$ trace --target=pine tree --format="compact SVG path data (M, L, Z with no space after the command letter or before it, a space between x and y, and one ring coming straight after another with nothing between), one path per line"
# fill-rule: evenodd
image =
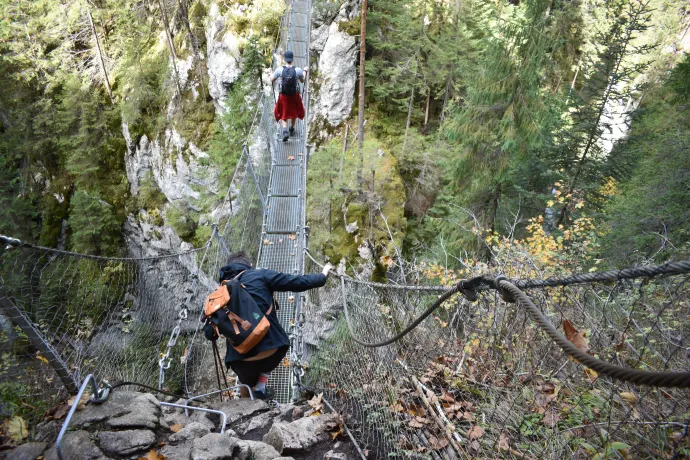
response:
M632 56L646 56L656 46L648 44L636 44L636 37L648 28L650 19L649 0L632 0L628 1L611 2L608 12L611 18L610 25L594 38L604 48L595 56L596 60L590 66L585 85L576 99L577 106L573 114L572 127L569 131L561 153L560 166L568 176L564 203L560 211L558 224L564 224L573 209L574 197L576 193L585 198L596 197L597 191L605 179L601 165L605 162L607 153L604 149L603 141L606 135L611 133L611 124L615 115L610 112L612 104L623 101L632 101L639 89L634 81L648 66L647 58L636 63ZM629 114L620 114L623 118Z

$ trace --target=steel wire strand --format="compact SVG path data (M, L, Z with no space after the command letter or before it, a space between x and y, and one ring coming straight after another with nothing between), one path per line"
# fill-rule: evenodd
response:
M134 261L161 260L192 254L206 250L211 242L209 241L204 246L177 253L146 257L106 257L80 253L36 245L19 240L15 238L0 235L0 248L3 246L14 248L28 248L54 254L68 255L77 258L104 261L121 261L119 262Z
M583 365L601 374L627 382L641 385L686 388L690 388L690 372L659 372L641 371L615 365L598 359L584 352L562 335L523 291L509 281L498 280L498 290L505 289L516 299L518 304L526 310L532 319L566 354L571 356Z
M342 299L346 322L352 340L360 345L371 348L376 348L391 344L399 340L414 329L425 319L430 315L447 300L453 295L461 291L459 284L447 290L428 308L402 331L391 338L381 342L375 343L368 343L357 339L351 321L347 301L347 294L345 286L345 277L341 277L341 281Z

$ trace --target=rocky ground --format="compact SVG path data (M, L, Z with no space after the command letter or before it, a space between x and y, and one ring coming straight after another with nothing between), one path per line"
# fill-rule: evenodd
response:
M224 433L220 433L220 415L191 410L188 418L182 409L162 405L152 394L117 390L101 405L89 403L76 412L61 446L65 460L100 459L167 460L226 460L319 459L342 460L359 458L357 452L344 433L340 417L336 414L322 413L322 405L306 401L274 407L260 400L240 399L222 402L217 400L197 406L220 410L227 415L227 425ZM47 442L30 442L0 455L7 460L58 460L55 445ZM43 436L54 435L62 423L54 421L42 427ZM181 405L185 401L173 401Z

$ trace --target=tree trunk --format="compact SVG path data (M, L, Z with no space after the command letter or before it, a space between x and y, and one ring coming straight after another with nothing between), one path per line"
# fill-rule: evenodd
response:
M408 138L408 134L411 122L412 112L413 114L413 108L415 89L413 84L411 91L411 93L408 108L408 112L405 131L403 145L402 150L402 154L404 155Z
M431 91L430 87L428 88L427 89L427 97L425 113L424 128L424 132L426 132L428 124L429 116L430 105Z
M346 126L344 138L343 147L340 160L338 180L338 184L342 184L342 175L344 163L344 159L347 149L348 138L349 132L349 124L346 123L345 127Z
M86 12L89 22L90 26L96 45L98 55L104 77L105 86L106 86L110 100L112 105L114 105L114 99L108 76L104 58L100 43L90 11L87 7Z
M175 76L175 82L178 90L178 94L181 98L182 92L179 80L179 76L176 64L176 56L174 48L174 43L171 34L169 24L162 0L158 0L159 5L167 39L169 49L172 59L172 63Z
M194 54L197 56L199 55L199 46L198 41L196 37L192 32L188 16L188 9L186 4L184 0L178 0L178 6L182 14L181 15L182 21L184 24L190 39L190 43Z
M178 0L178 6L181 12L181 16L189 37L194 56L195 56L201 61L201 56L197 37L193 34L189 20L188 8L185 0ZM201 64L197 64L197 73L199 77L200 86L205 100L207 99L207 92L206 90L207 86L204 80L204 72ZM259 70L259 76L261 88L263 87L261 76L261 72Z
M358 132L358 147L359 163L357 175L357 179L361 193L363 183L363 153L364 131L364 107L365 85L365 66L366 44L366 26L367 0L362 0L361 24L360 45L360 71L359 94Z

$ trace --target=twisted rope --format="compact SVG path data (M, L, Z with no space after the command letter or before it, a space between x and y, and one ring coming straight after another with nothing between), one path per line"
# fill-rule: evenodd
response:
M636 370L615 365L598 359L582 351L559 332L537 307L527 295L515 285L505 280L498 280L498 290L506 290L517 300L517 304L526 310L532 319L566 354L571 356L585 366L599 373L615 379L635 384L660 387L669 387L690 388L690 372L652 372Z
M598 359L584 352L563 336L522 290L518 285L527 288L565 286L572 284L578 284L668 275L676 275L690 272L690 260L645 267L635 267L622 270L576 275L560 278L551 278L544 280L528 280L512 282L502 276L491 278L485 275L468 280L462 280L447 290L419 316L402 331L389 339L375 343L368 343L360 340L356 337L348 309L344 275L340 275L344 312L349 334L354 342L367 348L376 348L391 344L403 338L453 295L460 292L470 301L476 300L476 291L494 289L498 291L506 302L515 302L526 310L532 320L567 354L585 366L603 375L619 380L635 384L660 387L690 388L690 372L653 372L636 370L615 365Z

